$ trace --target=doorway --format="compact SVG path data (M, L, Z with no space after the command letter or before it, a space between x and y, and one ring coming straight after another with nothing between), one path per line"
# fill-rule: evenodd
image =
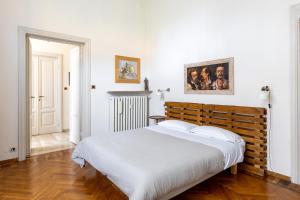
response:
M65 131L69 134L68 138L68 142L76 143L90 135L91 124L90 123L91 112L90 105L90 40L84 38L25 27L18 27L18 54L19 76L19 109L18 122L19 135L18 158L19 161L25 160L31 154L32 132L31 128L35 134L42 135L55 131L64 132L64 125L63 114L65 108L69 108L69 129ZM55 73L53 66L59 69L59 62L64 58L49 52L33 52L31 42L32 39L41 40L48 43L55 42L62 45L65 44L76 46L69 54L78 58L71 64L77 64L78 67L69 70L73 72L68 74L69 88L64 87L65 83L60 75ZM58 105L52 106L55 111L50 114L46 112L52 102L56 101L54 95L52 100L46 100L44 93L35 93L35 96L31 95L33 92L31 86L31 69L33 60L44 64L36 64L42 68L36 71L44 71L44 78L52 80L52 85L41 82L43 86L36 86L48 94L52 93L63 98L64 91L69 89L69 106L65 107L61 103L61 107ZM58 81L53 81L60 77L61 87L57 87ZM32 119L35 112L40 120ZM73 131L77 131L78 134L71 136ZM31 100L36 98L35 105ZM33 120L38 124L30 124Z
M72 109L76 109L74 106L70 107L74 101L79 101L79 96L74 95L73 93L78 93L79 89L79 84L75 84L79 82L79 77L73 76L72 85L71 82L71 74L75 73L79 71L80 55L79 45L67 44L39 39L31 38L29 37L31 61L29 67L30 96L31 100L30 105L31 109L30 116L30 155L35 155L73 148L76 143L78 143L80 137L79 132L74 126L75 130L71 130L70 124Z

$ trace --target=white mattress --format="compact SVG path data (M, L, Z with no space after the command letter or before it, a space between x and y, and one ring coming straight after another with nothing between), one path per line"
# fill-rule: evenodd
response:
M200 182L241 161L243 157L243 145L232 144L228 142L209 139L193 135L187 133L164 128L157 125L142 129L120 133L113 133L96 137L90 137L85 139L78 144L75 149L72 156L73 160L82 166L86 161L106 176L126 194L130 200L141 200L168 199L174 196Z
M187 140L194 142L201 143L218 149L223 153L224 157L224 162L225 164L224 169L226 169L239 163L243 162L245 149L245 143L244 141L237 143L232 143L227 141L210 138L202 137L198 135L190 133L191 132L180 131L163 127L159 125L152 125L154 126L146 127L146 128L150 130L164 134L171 135L171 136Z

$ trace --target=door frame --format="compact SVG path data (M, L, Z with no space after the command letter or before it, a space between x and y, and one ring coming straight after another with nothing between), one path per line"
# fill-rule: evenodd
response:
M82 139L91 135L91 91L90 93L91 78L91 43L90 39L47 31L27 27L19 26L18 29L18 160L21 161L25 160L30 154L30 113L29 78L29 37L39 39L69 44L74 44L80 46L81 59L80 64L80 109L80 138Z
M300 3L291 7L290 26L290 30L291 30L290 34L291 50L291 68L290 72L291 80L291 125L292 129L291 138L291 179L293 183L300 184L300 44L299 46L300 40L300 32L299 34L300 26Z
M46 57L55 58L58 60L59 68L60 72L58 77L56 78L60 79L58 81L58 88L59 86L58 92L58 96L57 96L59 104L57 108L58 112L59 112L58 115L59 126L56 132L62 132L62 111L63 113L62 108L63 101L62 94L63 90L62 87L63 61L63 57L61 54L44 52L32 51L32 55L30 56ZM38 68L38 82L40 81L39 76L40 78L40 72ZM37 119L39 124L40 117L39 119L39 109L37 109L38 111L38 115ZM28 72L31 74L31 71ZM32 136L31 132L30 135L31 136ZM29 69L30 71L30 66ZM38 105L39 107L39 102ZM38 85L39 87L39 84ZM38 89L39 91L39 88Z

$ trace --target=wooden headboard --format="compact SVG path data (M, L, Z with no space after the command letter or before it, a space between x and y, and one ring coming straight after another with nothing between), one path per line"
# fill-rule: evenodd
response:
M267 142L266 136L267 132L266 117L267 111L263 108L235 106L221 105L214 105L194 103L166 102L165 105L165 113L167 119L176 119L193 123L199 125L204 125L220 127L234 132L242 136L246 143L245 159L243 163L239 164L239 169L252 174L263 176L266 170Z

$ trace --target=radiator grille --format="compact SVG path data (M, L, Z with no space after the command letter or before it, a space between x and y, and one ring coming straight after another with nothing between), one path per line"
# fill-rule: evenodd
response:
M124 96L120 97L111 97L110 100L110 130L114 132L117 132L142 128L148 125L148 97L146 96Z

